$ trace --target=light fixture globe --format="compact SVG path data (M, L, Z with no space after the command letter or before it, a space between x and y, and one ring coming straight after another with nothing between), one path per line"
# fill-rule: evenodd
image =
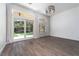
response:
M46 9L46 13L48 16L52 16L55 12L55 6L51 5L47 7L49 8Z

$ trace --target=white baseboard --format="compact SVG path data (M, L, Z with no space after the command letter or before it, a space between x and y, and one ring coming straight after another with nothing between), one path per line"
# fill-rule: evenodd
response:
M0 56L3 50L6 45L5 43L0 50Z
M8 44L21 41L26 40L32 39L36 39L42 37L43 37L45 36L41 36L39 37L34 37L26 39L24 39L17 40L11 41L6 43Z
M72 40L79 41L79 39L74 38L64 37L54 35L50 35L50 36L62 38Z
M35 39L39 38L41 37L32 37Z

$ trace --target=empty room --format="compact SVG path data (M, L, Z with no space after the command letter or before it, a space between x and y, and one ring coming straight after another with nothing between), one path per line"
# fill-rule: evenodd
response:
M79 56L79 3L0 3L0 56Z

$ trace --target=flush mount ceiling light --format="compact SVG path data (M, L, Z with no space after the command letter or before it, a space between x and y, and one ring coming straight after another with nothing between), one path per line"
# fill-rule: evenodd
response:
M50 16L54 15L55 11L55 6L51 5L47 7L49 8L46 9L46 13L49 17Z

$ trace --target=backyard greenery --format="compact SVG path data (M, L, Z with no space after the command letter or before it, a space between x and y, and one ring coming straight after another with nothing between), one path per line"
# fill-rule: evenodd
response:
M18 37L19 35L23 36L24 34L24 21L15 21L14 24L14 37ZM33 33L33 23L29 22L26 22L26 35L32 35Z

